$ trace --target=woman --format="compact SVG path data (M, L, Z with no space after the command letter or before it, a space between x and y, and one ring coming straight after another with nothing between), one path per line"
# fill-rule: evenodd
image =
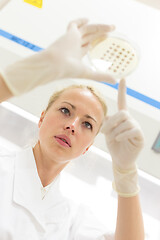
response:
M100 227L94 223L93 227L86 224L85 219L81 211L74 207L63 198L58 188L59 174L72 159L84 153L92 144L100 128L105 135L107 144L112 157L114 178L113 188L118 192L118 209L116 230L114 235L111 239L122 240L140 240L144 239L143 220L138 196L139 188L137 181L136 159L143 145L143 135L139 126L132 118L126 110L125 89L125 81L121 80L119 85L118 102L118 112L112 116L105 116L106 112L103 101L95 92L88 87L72 87L63 91L52 97L47 109L42 113L39 122L39 138L37 143L33 149L30 148L15 155L9 156L1 156L0 162L1 174L1 213L3 217L3 221L0 228L2 239L61 239L72 240L81 239L85 240L94 239L109 239L108 233ZM102 75L101 73L95 73L84 66L81 62L82 54L77 54L83 49L87 49L90 42L97 38L96 34L90 33L95 28L89 26L86 21L82 21L77 23L73 22L68 29L72 29L53 46L43 52L14 64L1 72L1 85L4 91L2 95L1 100L7 99L13 95L17 95L27 91L40 84L44 83L44 78L48 81L55 78L72 77L87 77L102 80ZM61 52L64 38L68 45L70 43L75 35L78 43L77 46L69 51L66 45L66 51ZM53 70L46 64L47 71L41 70L41 74L36 70L41 66L48 61L49 65L53 58ZM82 43L82 39L87 35L84 29L88 29L90 35L85 43ZM28 73L34 61L36 68L32 71ZM106 75L103 76L106 80L115 81ZM99 35L100 36L105 35L103 30ZM22 85L20 77L24 80ZM65 70L61 73L60 68ZM28 79L28 74L32 75ZM64 54L62 58L61 53Z

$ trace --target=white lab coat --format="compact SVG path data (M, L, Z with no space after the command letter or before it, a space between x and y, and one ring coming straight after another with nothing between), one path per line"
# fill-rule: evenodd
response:
M17 153L4 153L0 152L0 240L108 240L113 239L113 236L104 233L107 231L93 216L90 212L86 211L85 207L81 206L76 206L69 200L63 197L59 189L59 179L57 179L42 201L41 193L42 185L38 175L32 148L28 148Z

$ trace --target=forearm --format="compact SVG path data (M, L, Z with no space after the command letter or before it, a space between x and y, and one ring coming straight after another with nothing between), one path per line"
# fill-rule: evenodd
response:
M118 205L117 222L115 236L115 240L144 240L144 231L143 220L140 203L138 194L137 196L131 197L127 197L129 198L118 196Z
M0 76L0 102L2 102L14 96L12 94L10 91L4 81L1 75Z

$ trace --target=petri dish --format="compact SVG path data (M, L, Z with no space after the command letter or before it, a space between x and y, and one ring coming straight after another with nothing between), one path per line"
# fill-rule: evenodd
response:
M133 72L137 66L139 62L139 50L137 46L137 45L121 34L117 33L109 36L104 39L98 39L92 43L90 48L88 52L88 58L91 65L95 70L101 71L107 73L108 73L117 79L120 79L127 76Z

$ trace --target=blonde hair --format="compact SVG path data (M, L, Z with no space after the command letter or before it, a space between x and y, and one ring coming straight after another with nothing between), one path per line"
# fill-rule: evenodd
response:
M99 91L93 87L92 86L78 85L71 85L56 92L51 96L48 102L48 104L45 110L46 113L52 105L61 95L64 91L77 88L84 89L89 91L97 98L101 105L104 113L104 116L106 116L107 112L107 106L104 99L101 95Z

